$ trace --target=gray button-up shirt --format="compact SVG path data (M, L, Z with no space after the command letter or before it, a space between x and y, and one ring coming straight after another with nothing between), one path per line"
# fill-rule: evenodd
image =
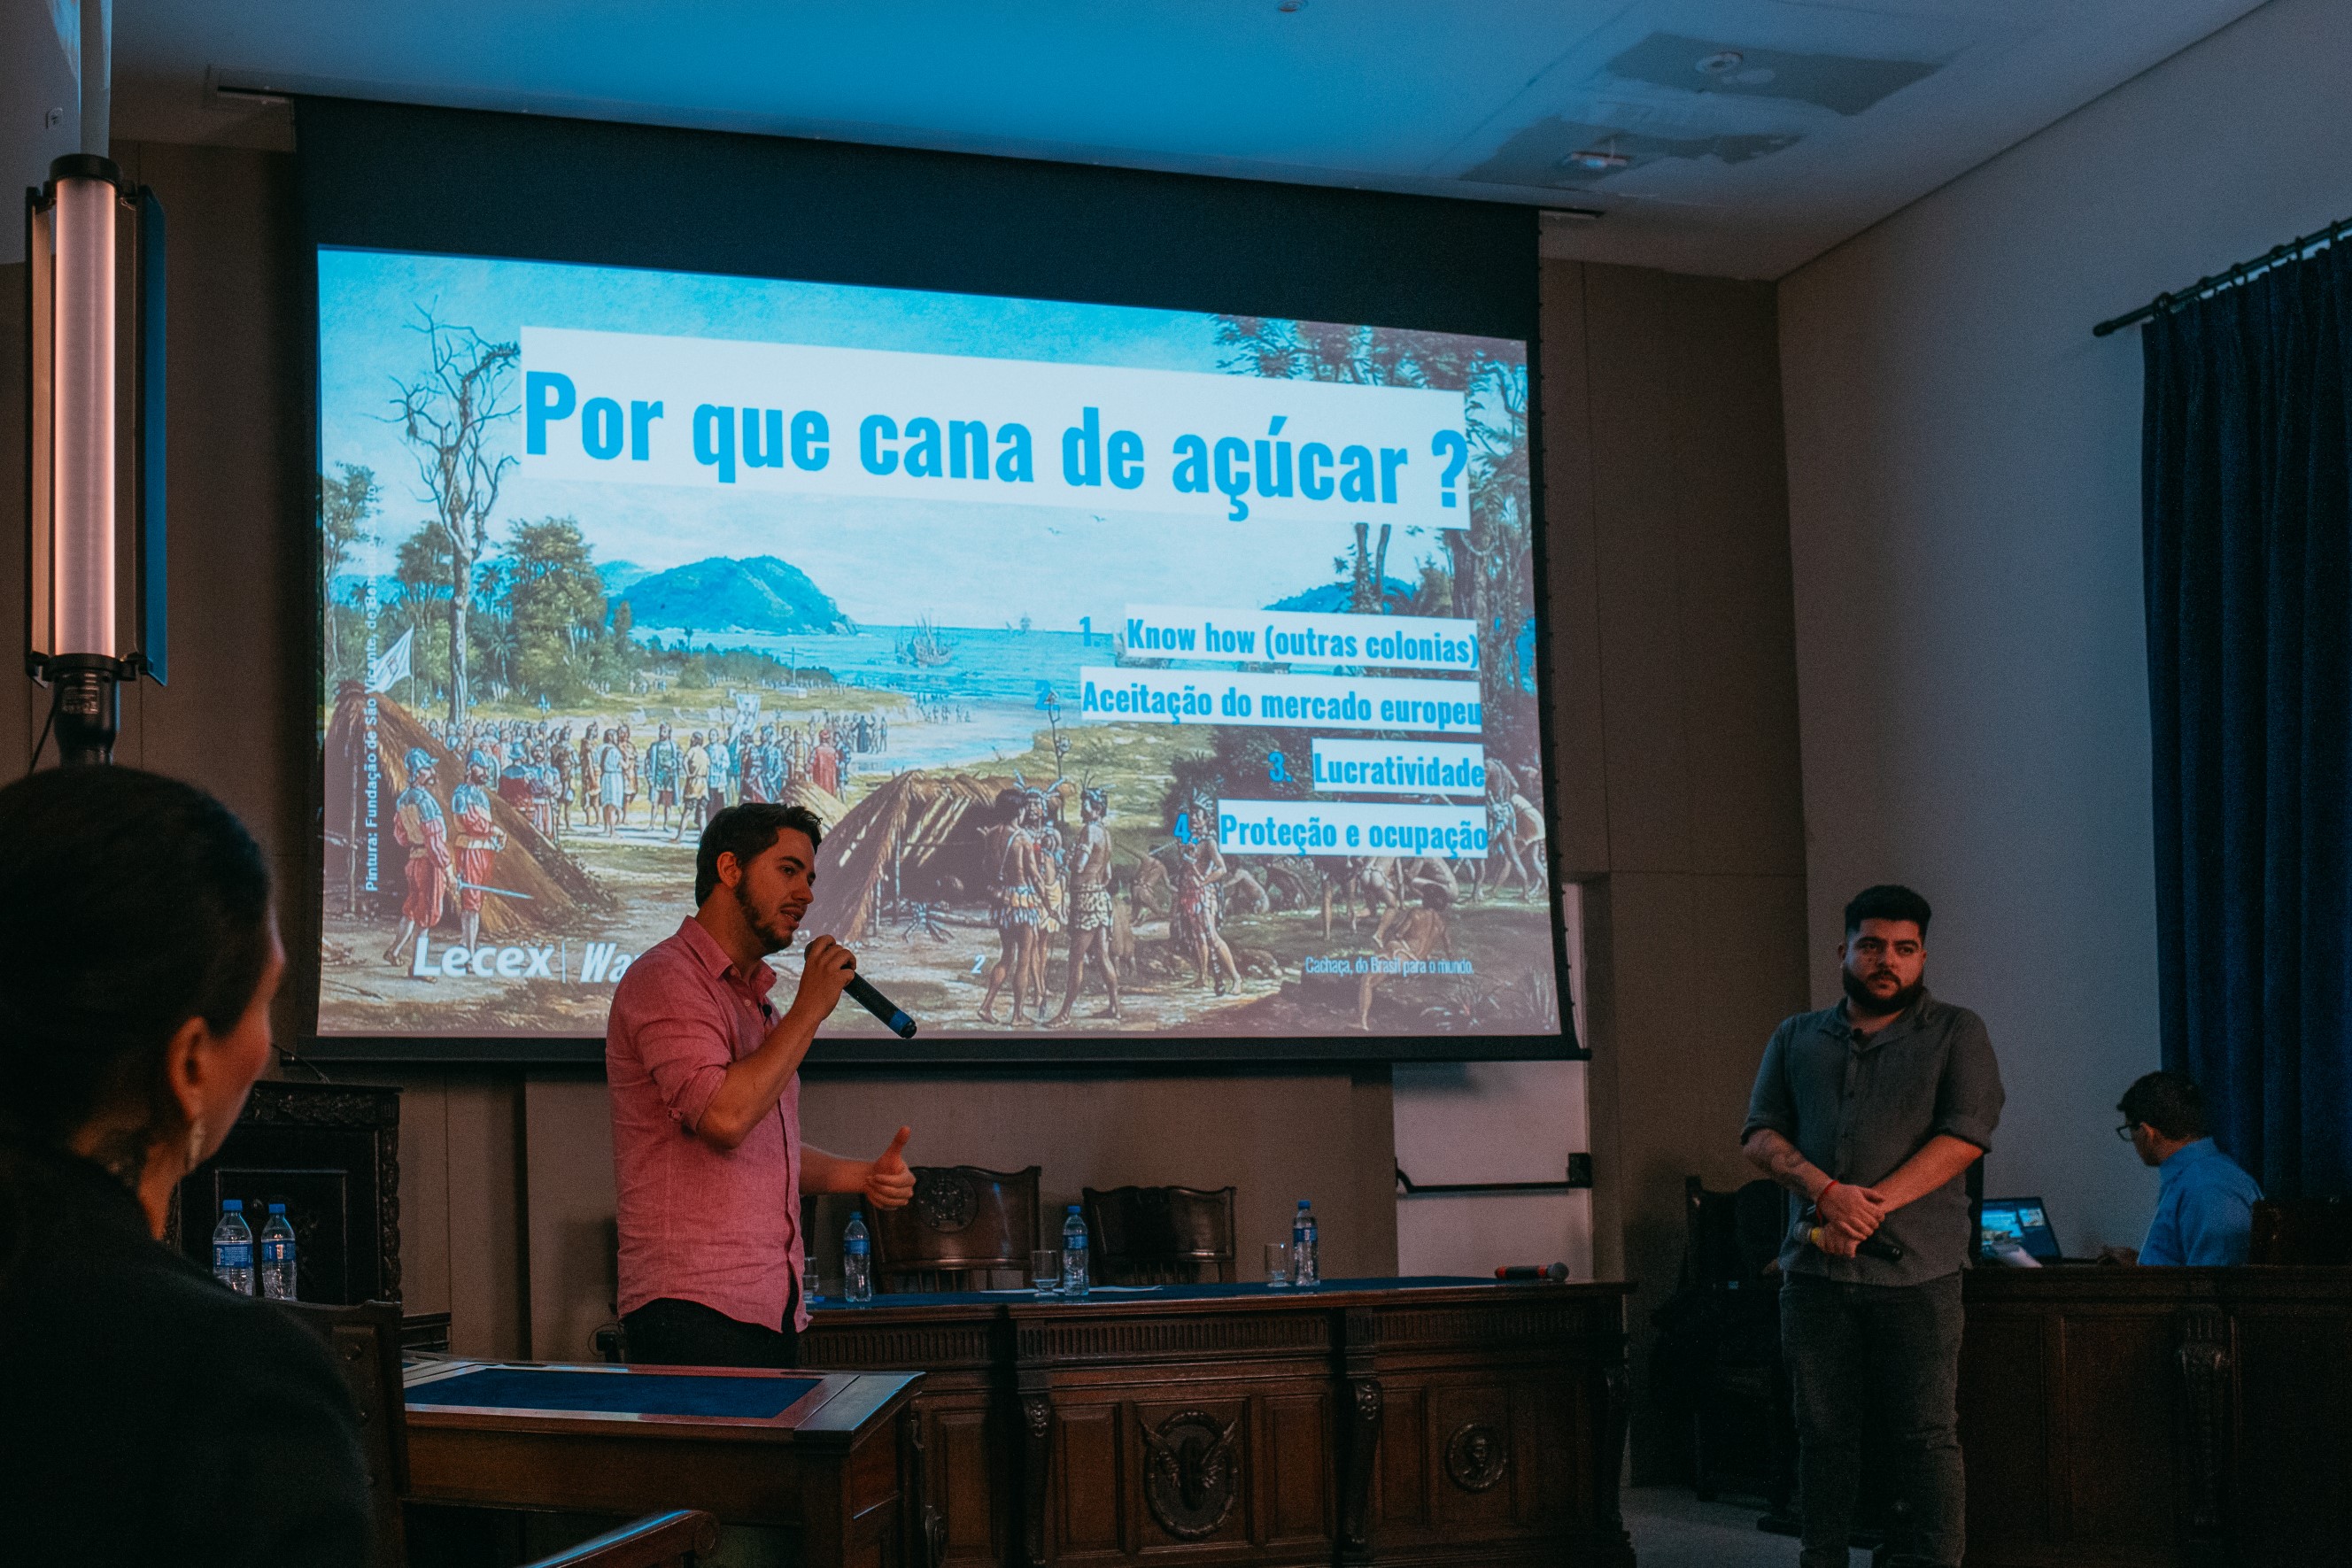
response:
M1882 1182L1936 1135L1951 1135L1988 1150L2006 1096L1985 1025L1972 1011L1938 1001L1924 991L1909 1009L1874 1034L1863 1034L1847 1022L1843 1005L1790 1017L1777 1029L1764 1051L1742 1137L1769 1127L1792 1142L1810 1161L1839 1181L1867 1186ZM1961 1269L1971 1247L1964 1174L1886 1217L1878 1232L1906 1249L1903 1262L1834 1258L1801 1240L1796 1222L1804 1200L1790 1194L1790 1226L1779 1258L1783 1270L1867 1284L1910 1285L1940 1278Z

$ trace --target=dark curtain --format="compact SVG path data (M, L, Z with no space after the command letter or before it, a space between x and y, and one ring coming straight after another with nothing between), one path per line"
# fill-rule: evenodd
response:
M2152 727L2163 1063L2192 1075L2206 1092L2217 1140L2277 1197L2343 1196L2352 1186L2352 493L2347 493L2352 363L2352 245L2341 245L2153 319L2145 329L2143 516Z

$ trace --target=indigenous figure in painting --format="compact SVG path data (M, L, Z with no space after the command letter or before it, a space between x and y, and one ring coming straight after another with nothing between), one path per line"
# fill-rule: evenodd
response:
M1238 989L1240 976L1234 956L1219 932L1220 898L1218 886L1229 873L1215 836L1213 812L1196 813L1204 826L1182 852L1177 862L1171 926L1178 952L1190 952L1194 961L1196 984L1213 980L1214 995L1225 995L1229 980Z
M1059 1025L1067 1019L1080 994L1089 960L1098 967L1108 995L1108 1006L1096 1016L1114 1020L1120 1019L1118 967L1112 946L1113 910L1110 882L1111 843L1107 825L1108 792L1091 788L1083 792L1081 805L1082 822L1071 865L1071 932L1066 997L1049 1024Z
M1378 956L1373 967L1360 975L1358 981L1358 1027L1370 1031L1370 1017L1376 990L1391 976L1421 974L1406 967L1423 964L1434 956L1452 955L1450 929L1445 911L1452 906L1453 895L1442 883L1433 879L1417 882L1421 902L1415 908L1393 907L1385 914L1374 941Z
M402 925L396 940L383 956L396 966L406 963L409 947L421 933L439 924L452 866L444 810L429 789L436 778L433 757L421 747L408 751L404 760L409 781L394 803L394 832L395 842L408 852L404 871L407 892L402 906Z
M1011 1022L1027 1022L1024 999L1034 990L1040 1013L1045 998L1043 966L1037 959L1051 934L1059 928L1058 912L1047 898L1059 899L1057 867L1054 866L1042 793L1033 789L1006 789L999 798L999 805L1014 810L1013 821L996 831L1002 835L991 911L1001 938L1001 955L989 970L986 993L978 1013L983 1021L994 1023L993 1005L1000 989L1010 982L1012 995Z
M487 755L477 751L468 760L466 781L451 791L450 810L456 821L455 863L462 939L467 948L478 946L485 893L493 882L497 855L504 846L507 835L495 824L489 788L492 761Z

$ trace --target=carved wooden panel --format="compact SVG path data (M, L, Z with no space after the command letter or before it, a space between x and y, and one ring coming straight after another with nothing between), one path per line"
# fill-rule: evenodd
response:
M1320 1392L1269 1397L1259 1402L1259 1429L1265 1433L1264 1461L1259 1467L1263 1524L1257 1538L1268 1543L1325 1540L1331 1534L1332 1493L1330 1408L1328 1393Z
M822 1313L808 1340L810 1359L864 1368L888 1364L941 1367L925 1385L927 1492L953 1568L1168 1565L1518 1568L1565 1562L1622 1568L1632 1562L1613 1510L1618 1454L1605 1388L1622 1386L1622 1304L1613 1289L1473 1287L1411 1295L1354 1290L1208 1302L1103 1301L1083 1306L1006 1301Z
M1428 1483L1433 1472L1427 1427L1429 1418L1425 1391L1420 1384L1396 1380L1388 1388L1387 1408L1378 1474L1378 1514L1384 1535L1401 1528L1410 1530L1427 1526L1432 1521Z
M2064 1316L2058 1406L2066 1422L2069 1448L2137 1443L2153 1455L2173 1425L2179 1395L2178 1331L2172 1315L2080 1312ZM2066 1541L2100 1543L2124 1559L2152 1565L2172 1561L2180 1480L2165 1464L2072 1464L2062 1503Z
M1510 1490L1499 1485L1514 1460L1509 1387L1499 1384L1447 1381L1430 1387L1428 1432L1437 1474L1430 1482L1434 1522L1453 1539L1483 1538L1507 1531L1513 1523Z
M2236 1452L2222 1478L2243 1562L2311 1564L2342 1557L2352 1539L2352 1319L2342 1306L2331 1312L2299 1303L2241 1307L2234 1319L2239 1396L2231 1434ZM2347 1282L2347 1305L2352 1305L2352 1282Z
M1092 1361L1146 1361L1211 1356L1223 1358L1266 1353L1313 1354L1328 1348L1328 1320L1319 1313L1287 1312L1261 1314L1223 1313L1181 1316L1089 1317L1022 1323L1018 1331L1018 1354L1024 1361L1065 1363Z
M2060 1499L2051 1483L2055 1447L2063 1439L2053 1420L2055 1393L2063 1370L2063 1336L2057 1320L1995 1311L1972 1311L1967 1313L1959 1385L1960 1436L1968 1479L1967 1536L1973 1551L2037 1549L2061 1538Z
M986 1407L975 1406L926 1411L929 1506L938 1512L945 1564L983 1564L1002 1562L1008 1521L1000 1517L994 1502L1003 1490L1003 1448L990 1442L991 1424Z
M1123 1427L1124 1406L1115 1403L1090 1405L1059 1403L1053 1471L1057 1497L1053 1545L1057 1562L1122 1552L1124 1544L1122 1498L1123 1450L1129 1448Z

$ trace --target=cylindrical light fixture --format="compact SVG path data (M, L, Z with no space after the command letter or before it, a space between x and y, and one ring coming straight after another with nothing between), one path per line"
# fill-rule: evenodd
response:
M162 212L151 191L129 184L110 160L82 152L56 160L45 186L28 193L28 267L32 396L28 460L31 486L27 571L27 671L54 688L51 718L65 762L109 761L117 727L117 685L143 672L163 679L162 423Z

